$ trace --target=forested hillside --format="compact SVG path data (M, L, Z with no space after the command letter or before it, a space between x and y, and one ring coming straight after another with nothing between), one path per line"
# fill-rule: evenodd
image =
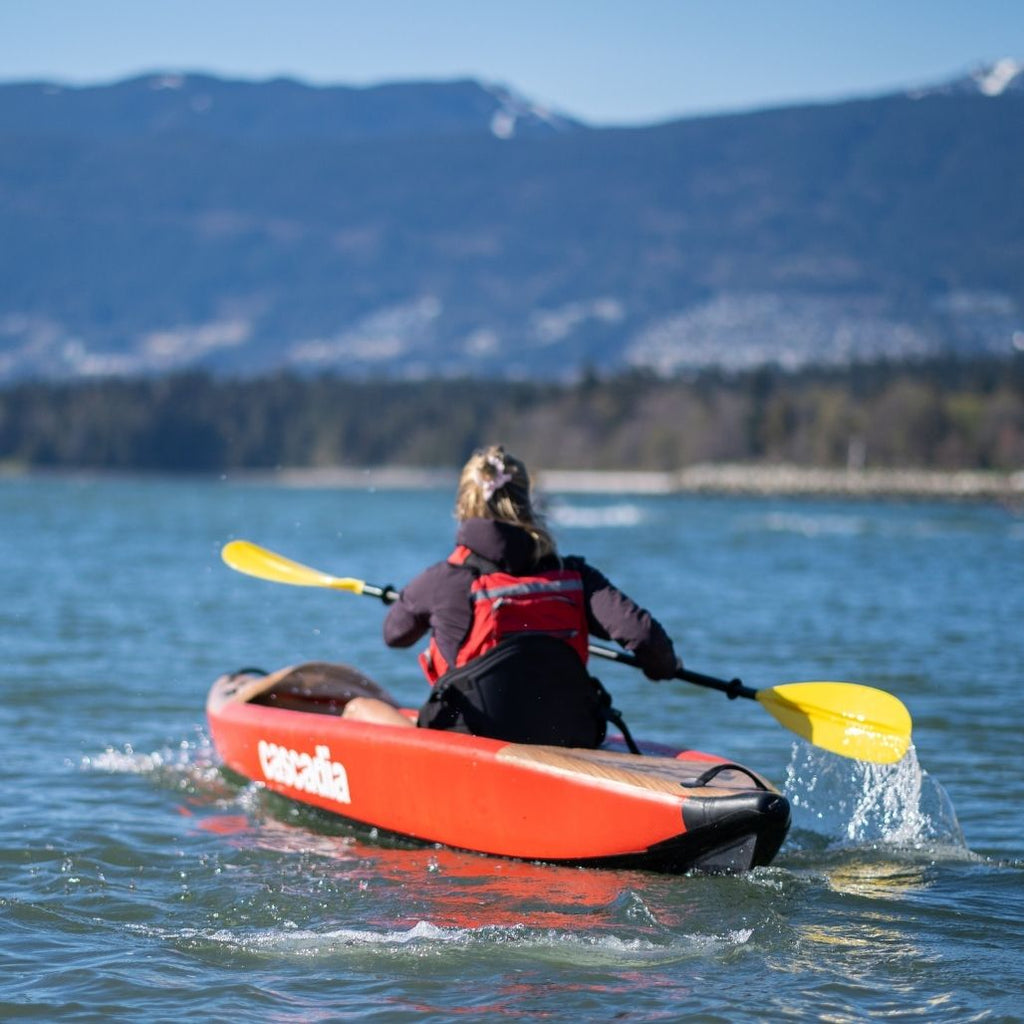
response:
M737 375L711 373L669 380L639 373L602 378L592 374L573 386L467 380L360 383L333 377L306 379L284 374L246 381L220 381L200 374L158 379L26 384L0 389L0 460L5 466L202 472L283 467L392 466L449 467L459 464L476 445L502 439L534 465L546 468L672 470L707 461L781 462L818 467L840 466L1017 469L1024 467L1024 356L1012 360L938 361L915 365L878 364L849 369L791 374L766 370Z

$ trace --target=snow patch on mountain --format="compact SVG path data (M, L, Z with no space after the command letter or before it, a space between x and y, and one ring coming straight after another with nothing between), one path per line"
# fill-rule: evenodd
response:
M992 64L981 65L965 76L938 85L912 90L907 94L914 100L934 96L980 95L990 97L997 97L1012 93L1024 93L1024 63L1006 56Z
M625 358L626 365L648 368L665 375L713 366L739 371L773 364L792 371L813 364L841 365L856 360L885 357L910 358L929 354L936 348L932 340L913 324L896 321L874 302L851 306L839 299L804 295L782 295L770 293L724 292L708 300L657 319L647 325L626 345Z
M545 346L561 342L591 321L608 324L621 323L625 317L625 307L619 300L607 297L590 300L569 302L557 308L535 310L529 315L528 331L531 342L536 345Z
M560 132L570 130L576 126L572 121L553 112L543 106L528 100L507 87L494 84L482 84L482 88L498 103L498 107L491 116L490 130L497 138L508 139L513 138L520 124L531 127L546 127Z
M1003 58L989 68L976 72L973 76L978 85L979 91L987 96L997 96L1002 94L1019 80L1024 72L1024 65L1010 58ZM1018 84L1024 88L1024 80Z
M378 365L398 360L412 353L428 349L435 339L434 332L435 324L443 309L441 301L433 295L424 295L406 302L374 310L353 324L346 326L333 336L305 340L292 345L287 358L291 365L308 369L347 368L352 362Z
M180 74L168 74L153 75L148 82L149 88L154 91L171 90L177 91L183 89L188 83L188 77Z

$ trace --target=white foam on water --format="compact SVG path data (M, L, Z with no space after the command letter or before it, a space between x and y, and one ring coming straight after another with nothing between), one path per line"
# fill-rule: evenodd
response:
M809 538L823 536L853 536L863 533L867 528L867 522L862 516L818 515L781 512L774 512L754 520L756 526L771 532L796 534Z
M646 512L641 506L634 503L620 503L611 505L595 507L566 504L558 504L552 507L548 515L552 522L559 526L583 529L618 527L635 527L646 520Z
M810 538L853 537L871 535L887 538L933 539L945 535L957 533L962 527L942 519L921 517L886 520L864 514L843 514L832 511L775 511L760 515L744 517L740 522L744 529L797 535Z
M952 803L944 788L922 768L912 744L905 756L896 764L875 764L841 758L808 745L796 743L788 769L784 790L791 803L794 827L825 835L835 845L843 846L875 843L898 848L943 847L962 852L969 852Z
M672 962L685 957L724 951L750 943L753 929L740 929L718 934L673 934L660 941L642 937L626 937L608 933L536 928L527 924L444 927L422 920L410 927L381 930L362 927L331 928L321 931L302 928L289 920L274 928L240 931L221 929L205 932L191 929L176 936L188 942L209 942L251 953L304 958L364 952L375 954L424 957L446 955L457 950L479 952L481 947L501 947L503 954L519 952L528 956L589 965Z

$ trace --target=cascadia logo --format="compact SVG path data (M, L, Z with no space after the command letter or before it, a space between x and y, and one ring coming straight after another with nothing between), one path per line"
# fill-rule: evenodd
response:
M314 755L290 749L272 742L260 740L258 744L258 755L262 771L266 779L303 792L317 795L343 803L350 803L351 799L346 769L343 764L332 760L328 746L316 746Z

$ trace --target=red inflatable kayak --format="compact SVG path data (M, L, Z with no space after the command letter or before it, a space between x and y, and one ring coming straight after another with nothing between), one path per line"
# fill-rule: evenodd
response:
M770 863L786 836L790 818L789 803L767 780L739 765L709 754L642 745L644 756L630 754L613 741L597 751L528 745L426 729L410 729L351 721L339 716L346 701L356 695L386 696L371 680L344 666L319 663L287 668L266 676L249 669L215 681L206 705L213 741L226 765L246 778L293 799L394 834L476 852L531 860L681 873L691 870L737 872Z

